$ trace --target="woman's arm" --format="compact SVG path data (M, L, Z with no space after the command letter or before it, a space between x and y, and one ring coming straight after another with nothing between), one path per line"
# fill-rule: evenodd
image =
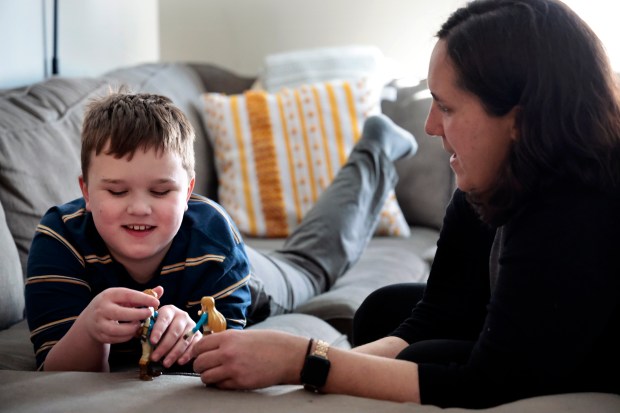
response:
M201 380L206 384L212 384L224 389L249 389L266 387L278 384L301 384L300 374L304 364L309 339L281 332L266 330L257 330L235 331L229 330L224 332L203 337L194 347L194 370L201 375ZM331 365L326 384L321 390L327 393L335 393L403 402L408 401L419 402L418 378L417 367L415 363L335 348L329 348L327 355Z
M380 357L395 358L402 350L408 346L408 343L402 339L394 336L389 336L364 345L353 348L352 351L357 353L378 356Z

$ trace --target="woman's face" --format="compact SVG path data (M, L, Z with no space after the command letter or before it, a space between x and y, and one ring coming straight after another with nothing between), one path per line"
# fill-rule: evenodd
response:
M518 137L515 125L515 109L500 117L489 115L476 95L466 91L457 85L457 76L447 52L445 41L439 40L434 48L429 65L428 84L433 100L424 129L429 135L441 137L444 149L451 154L450 165L455 174L458 188L466 192L477 192L482 193L490 189L500 172L501 165L506 161L511 142Z

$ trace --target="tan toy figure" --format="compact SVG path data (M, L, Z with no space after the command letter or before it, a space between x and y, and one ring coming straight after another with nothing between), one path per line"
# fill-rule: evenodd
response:
M226 329L227 325L225 317L215 308L215 300L210 296L204 296L201 300L201 309L197 314L201 316L195 327L187 331L183 336L186 340L198 331L206 323L203 334L210 334L216 332L224 331Z
M140 379L143 380L148 381L152 380L154 376L158 376L162 373L160 372L149 371L150 360L150 356L153 349L153 346L150 341L150 334L157 317L157 308L149 307L151 311L151 316L144 320L138 332L138 334L141 340L142 348L142 355L139 361L140 371ZM152 289L148 289L143 292L158 299L157 295Z

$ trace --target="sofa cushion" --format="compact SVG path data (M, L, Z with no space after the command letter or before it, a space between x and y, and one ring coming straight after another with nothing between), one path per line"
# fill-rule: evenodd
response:
M298 224L332 180L360 136L363 122L368 115L379 111L378 91L362 79L356 82L338 81L313 84L275 93L253 90L240 95L228 96L212 93L205 94L204 120L215 149L215 159L219 177L219 201L231 215L243 233L253 236L286 237ZM409 227L392 192L382 210L377 230L378 235L409 236Z
M402 246L398 247L384 243L388 238L384 238L370 244L358 262L336 281L329 291L314 297L294 310L298 312L312 315L325 320L336 329L348 335L349 339L352 335L353 319L356 311L369 294L378 289L387 285L402 283L425 283L429 273L429 266L417 254Z
M0 98L0 200L4 208L6 219L20 255L22 268L25 272L28 252L35 229L42 215L51 206L69 201L81 195L78 183L80 173L80 135L84 106L92 97L104 95L107 91L102 79L76 79L53 78L24 90L3 94Z
M337 330L325 321L313 316L305 314L290 313L281 315L272 316L261 322L246 328L250 330L256 330L265 329L276 330L304 337L321 339L329 343L331 347L336 347L350 350L351 346L348 337Z
M35 356L32 343L30 341L30 333L27 322L28 321L24 320L7 329L0 331L0 370L36 370L36 365Z
M24 284L21 265L18 252L12 236L9 230L1 202L0 205L0 310L0 330L4 329L24 318Z
M444 409L430 405L421 405L411 402L392 402L352 396L333 394L318 394L306 391L300 385L280 385L258 390L242 391L227 391L204 385L197 376L189 375L163 375L151 381L140 381L135 372L105 373L0 371L0 402L4 412L41 412L50 413L83 412L94 413L147 411L151 413L166 413L180 410L190 412L216 411L227 412L300 413L334 412L343 413L478 413L520 413L524 412L545 413L617 413L620 409L620 396L614 394L594 393L575 393L535 397L482 410L455 408Z
M413 157L400 160L396 164L400 179L396 187L396 196L408 222L413 226L417 225L440 229L442 224L445 210L454 189L454 183L453 174L449 165L449 154L443 150L441 139L427 135L424 129L426 118L431 103L431 99L425 81L416 86L398 88L398 99L394 102L384 101L382 105L382 111L396 123L409 131L415 136L419 146L417 154Z

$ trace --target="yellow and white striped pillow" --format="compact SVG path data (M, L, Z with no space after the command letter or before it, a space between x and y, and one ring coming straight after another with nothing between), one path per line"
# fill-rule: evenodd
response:
M359 138L364 118L381 110L378 93L374 93L367 82L363 79L356 82L336 81L303 86L274 93L251 89L242 95L204 94L204 120L214 148L216 167L219 176L218 193L219 201L233 218L241 231L249 236L268 237L285 237L296 227L323 191L330 183ZM409 228L392 190L382 210L376 235L409 236Z

